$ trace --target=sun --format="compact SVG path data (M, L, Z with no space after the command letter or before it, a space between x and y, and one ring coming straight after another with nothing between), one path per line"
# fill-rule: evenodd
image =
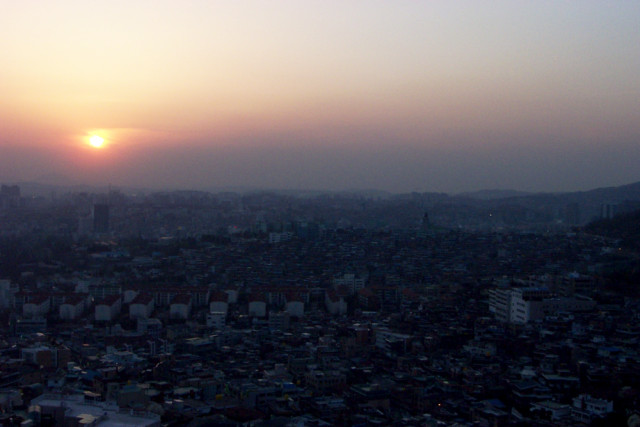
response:
M97 135L92 135L89 139L89 144L95 148L101 148L104 146L105 140L101 136Z

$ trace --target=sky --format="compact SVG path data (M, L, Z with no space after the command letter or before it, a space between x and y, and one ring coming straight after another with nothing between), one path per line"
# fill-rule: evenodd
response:
M640 1L574 1L282 0L188 1L146 0L72 1L0 0L0 181L9 182L44 180L131 187L189 189L242 188L335 190L379 189L393 192L424 191L458 192L485 189L514 189L528 191L571 191L640 182ZM100 148L89 144L95 134L105 140Z

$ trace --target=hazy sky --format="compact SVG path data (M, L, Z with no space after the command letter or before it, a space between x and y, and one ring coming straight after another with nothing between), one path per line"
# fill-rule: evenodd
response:
M640 1L559 1L305 0L163 1L159 0L59 1L0 0L0 179L7 181L30 180L55 173L80 183L179 188L250 187L300 189L380 189L394 191L464 191L488 188L559 191L617 185L640 180ZM101 149L90 146L88 138L96 133L106 140Z

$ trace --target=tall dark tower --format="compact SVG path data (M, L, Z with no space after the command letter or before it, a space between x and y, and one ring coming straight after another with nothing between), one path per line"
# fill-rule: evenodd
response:
M105 204L94 204L93 209L93 229L94 233L107 233L109 230L109 205Z
M423 218L422 217L421 228L424 230L428 230L431 226L428 214L428 212L425 212Z
M20 206L20 195L21 197L20 187L17 185L6 185L2 184L0 188L0 208L4 207L9 208L9 207L14 208Z
M418 237L422 237L423 238L433 234L433 228L429 218L428 212L427 214L426 210L420 222L418 227L417 232Z

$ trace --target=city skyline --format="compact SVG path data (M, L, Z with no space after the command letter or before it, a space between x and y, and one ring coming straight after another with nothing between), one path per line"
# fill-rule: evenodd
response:
M638 54L640 5L627 2L534 3L492 1L481 5L473 2L307 2L279 1L266 3L247 0L231 4L199 1L182 4L175 2L3 2L0 72L0 180L18 182L49 175L65 176L75 183L137 187L204 189L230 187L335 190L372 188L395 192L420 191L462 192L491 188L508 188L527 191L571 191L626 184L640 180L637 164L640 159L640 58Z

